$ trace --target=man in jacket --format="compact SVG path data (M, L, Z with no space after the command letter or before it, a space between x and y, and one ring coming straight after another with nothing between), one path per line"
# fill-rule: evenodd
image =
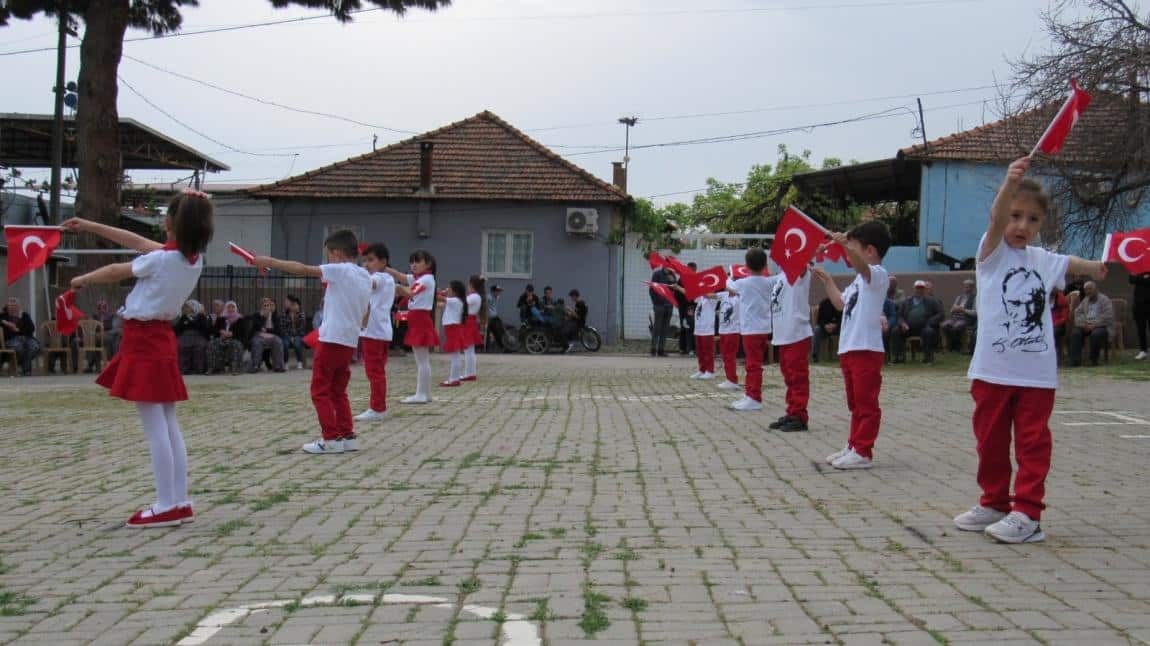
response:
M1102 348L1108 347L1110 334L1115 329L1114 325L1115 321L1113 307L1110 298L1099 292L1096 283L1088 280L1083 286L1083 298L1075 310L1074 317L1074 328L1071 332L1068 352L1071 367L1081 366L1084 339L1089 337L1091 346L1090 357L1091 365L1097 366Z
M942 306L938 299L927 295L927 283L921 279L914 282L914 293L903 301L898 307L898 323L891 332L894 360L895 364L905 362L905 353L906 339L915 336L922 338L923 363L932 363L937 334L937 329L943 318Z

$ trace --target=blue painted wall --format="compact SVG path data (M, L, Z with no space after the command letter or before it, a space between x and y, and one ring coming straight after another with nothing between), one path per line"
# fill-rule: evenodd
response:
M325 226L362 227L367 242L382 241L390 248L393 265L406 271L408 254L417 247L429 250L437 259L437 278L442 286L452 279L466 280L470 274L482 273L482 234L484 230L509 229L530 231L534 234L533 271L530 279L489 278L505 290L499 304L499 313L505 324L518 324L515 301L529 282L540 296L545 285L553 286L557 297L565 298L570 288L578 289L589 308L589 323L601 331L605 341L612 342L618 337L619 305L619 245L607 245L607 237L616 218L615 207L611 204L486 202L431 200L430 205L430 225L427 238L421 238L417 228L421 203L416 200L275 200L273 206L271 251L274 256L314 264L321 262ZM595 238L570 236L564 231L568 207L597 208L599 232Z

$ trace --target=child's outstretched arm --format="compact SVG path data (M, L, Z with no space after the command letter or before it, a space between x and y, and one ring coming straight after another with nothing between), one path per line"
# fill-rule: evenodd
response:
M126 262L107 265L88 273L73 278L70 283L73 290L81 289L88 285L93 284L116 283L133 277L131 262Z
M844 309L844 304L841 291L840 291L830 275L821 267L815 266L810 269L813 276L819 279L823 284L828 298L833 306L840 311Z
M322 277L322 269L318 266L307 265L299 262L282 260L266 256L256 256L252 261L254 266L259 267L266 267L296 275L312 277Z
M80 218L71 218L61 223L61 228L74 233L83 232L88 232L119 244L124 247L146 253L163 248L162 244L126 230L92 221Z
M399 286L403 286L407 285L407 275L399 271L392 267L389 266L385 268L385 271L393 277Z
M1086 260L1076 256L1069 256L1069 262L1067 271L1069 274L1088 275L1094 279L1100 281L1106 278L1108 269L1105 263L1100 261Z
M1012 162L1008 168L1006 176L997 194L992 207L985 240L981 249L978 260L983 261L1001 244L1006 228L1010 221L1012 204L1017 194L1020 183L1031 162L1030 157L1023 157Z

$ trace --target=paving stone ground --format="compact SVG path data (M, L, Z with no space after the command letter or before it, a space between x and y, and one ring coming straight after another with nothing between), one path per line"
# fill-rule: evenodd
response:
M977 501L967 382L958 370L888 369L882 397L884 416L875 470L837 473L820 460L845 443L847 416L837 367L813 367L812 432L792 435L765 430L781 413L782 387L776 366L768 366L765 413L737 413L723 407L732 398L707 382L690 382L691 360L609 355L482 357L479 383L437 391L434 405L395 407L387 422L359 428L364 451L342 456L305 456L298 447L317 435L304 373L188 379L192 400L178 407L190 453L197 522L174 529L130 530L121 524L153 495L147 451L133 406L108 398L87 376L5 380L0 390L0 644L498 644L514 627L553 646L594 638L597 643L752 644L1150 644L1150 511L1146 465L1150 457L1150 403L1145 382L1109 380L1088 372L1065 373L1052 426L1056 439L1043 544L1007 547L953 528L950 518ZM412 360L394 358L389 366L394 402L414 388ZM357 366L350 388L357 412L366 402L367 384ZM436 376L445 372L445 359L436 356Z

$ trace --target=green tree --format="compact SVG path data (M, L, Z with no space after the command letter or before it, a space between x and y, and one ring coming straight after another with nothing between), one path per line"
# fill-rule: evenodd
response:
M11 18L30 19L41 13L71 22L78 18L84 22L85 28L81 44L78 83L79 102L76 117L80 173L76 209L87 217L107 223L115 223L118 219L120 200L119 191L124 172L120 161L117 73L122 54L123 40L128 28L147 30L157 35L177 31L182 23L181 7L198 5L198 0L10 0L0 3L0 26L6 26ZM451 0L292 0L269 0L275 8L300 6L328 11L340 21L347 22L365 3L401 14L412 6L431 10L450 5Z

